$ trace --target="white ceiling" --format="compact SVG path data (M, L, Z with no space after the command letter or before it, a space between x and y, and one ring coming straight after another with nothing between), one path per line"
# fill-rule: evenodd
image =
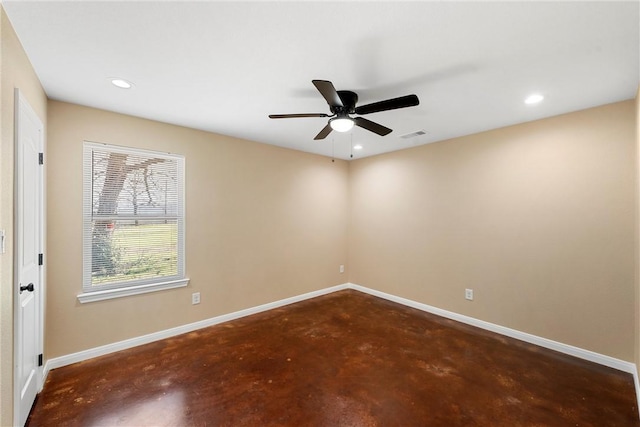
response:
M314 153L349 159L352 145L360 144L365 148L354 152L354 159L632 98L639 84L640 17L639 2L383 2L292 2L288 1L228 2L147 1L143 2L44 1L2 1L4 7L46 91L51 98ZM359 94L359 105L414 93L420 98L420 106L371 114L366 117L394 130L383 138L358 127L346 134L333 133L323 141L312 140L328 120L320 118L270 120L270 113L330 113L327 104L311 83L312 79L331 80L338 90L353 90ZM107 78L118 76L136 83L132 90L116 89ZM537 91L546 97L542 103L531 107L522 103L526 95ZM408 140L399 136L423 129L428 134Z

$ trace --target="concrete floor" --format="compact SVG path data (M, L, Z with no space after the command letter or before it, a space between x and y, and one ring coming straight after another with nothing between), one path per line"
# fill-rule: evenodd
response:
M51 371L29 418L28 426L424 426L640 426L632 375L442 318L352 290L345 290Z

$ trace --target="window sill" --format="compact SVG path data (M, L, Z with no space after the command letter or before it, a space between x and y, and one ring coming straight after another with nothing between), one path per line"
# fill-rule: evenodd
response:
M112 289L82 293L77 295L79 302L83 304L92 302L123 297L158 291L182 287L186 287L190 281L186 277L185 279L142 285L116 289Z

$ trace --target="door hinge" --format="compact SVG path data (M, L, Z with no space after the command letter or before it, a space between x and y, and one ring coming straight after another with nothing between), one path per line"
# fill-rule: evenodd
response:
M44 163L44 153L38 153L38 157L39 165L43 165Z
M42 254L38 254L38 265L41 266L43 265L43 254L41 253Z
M38 366L43 366L43 355L42 353L38 355Z

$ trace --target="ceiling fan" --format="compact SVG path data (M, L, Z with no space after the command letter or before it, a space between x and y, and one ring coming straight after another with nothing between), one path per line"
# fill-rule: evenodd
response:
M343 90L337 91L331 81L313 80L312 82L330 106L331 115L323 113L281 114L273 114L268 117L273 119L292 118L329 117L328 123L316 136L313 140L320 140L325 138L334 130L340 132L346 132L352 129L354 125L358 126L382 136L389 134L391 129L362 117L351 117L350 114L364 115L377 112L415 106L419 105L419 99L415 94L394 98L356 107L358 97L355 92Z

